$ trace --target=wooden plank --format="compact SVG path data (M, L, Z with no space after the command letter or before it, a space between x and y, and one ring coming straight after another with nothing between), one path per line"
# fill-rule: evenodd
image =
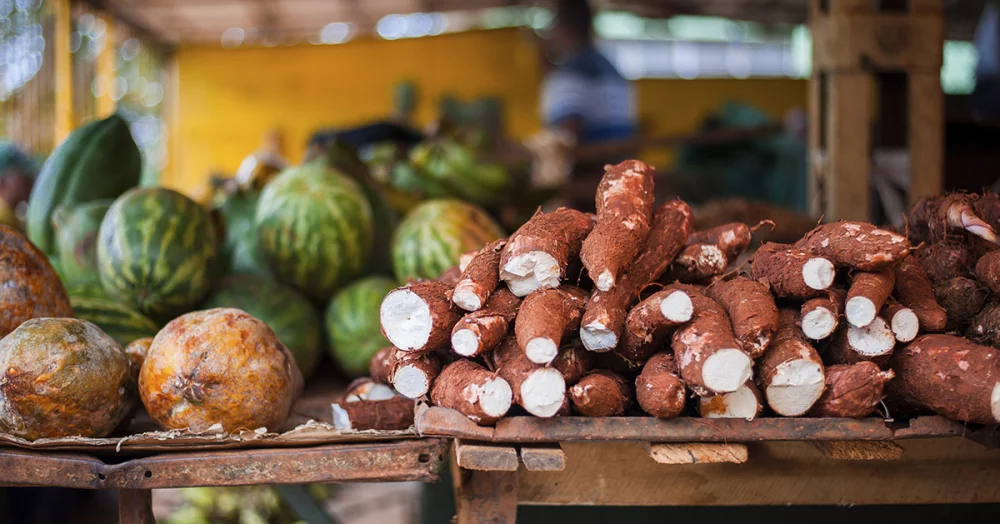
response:
M939 195L943 189L943 158L944 100L938 71L931 72L913 72L908 75L909 125L908 138L911 172L909 199L911 206L921 197Z
M711 443L648 443L641 443L646 453L658 464L709 464L726 463L741 464L747 461L748 455L747 446L743 444Z
M944 21L942 15L911 15L907 13L889 13L885 14L858 14L821 16L812 20L810 26L813 39L813 67L834 71L857 71L871 67L878 69L939 70L943 60Z
M113 17L102 13L99 17L106 24L105 45L97 57L96 62L96 79L100 86L100 94L96 101L96 118L106 118L115 112L117 104L112 95L115 80L117 73L118 35L119 29L117 20Z
M871 0L831 0L826 2L828 13L875 13L879 11L879 2ZM921 14L939 14L943 12L943 0L906 0L908 13ZM810 14L814 15L819 13L820 0L810 0Z
M55 98L54 107L55 114L54 123L55 127L54 134L56 144L61 143L76 126L73 105L73 96L72 91L73 83L71 46L70 42L72 30L71 0L52 0L51 7L54 18L54 36L53 41Z
M903 457L903 448L894 442L888 441L817 441L812 444L821 454L827 458L838 460L897 460Z
M520 447L519 452L521 462L528 471L561 471L565 469L565 454L557 443L553 445L535 445L528 447Z
M458 466L457 458L453 457L451 467L456 507L456 516L455 520L457 524L477 524L481 523L500 524L515 524L518 501L518 473L514 471L479 471L463 469Z
M902 459L890 461L842 461L825 459L806 443L763 443L750 445L753 458L744 464L702 464L678 465L666 468L651 461L638 443L569 443L562 445L567 457L567 468L561 472L519 471L518 501L522 504L659 505L792 505L911 504L935 504L1000 502L1000 453L959 438L908 440L899 444L906 450Z
M152 511L151 490L121 490L118 495L119 505L119 522L122 524L157 524Z
M472 444L462 440L456 440L455 445L456 460L460 468L481 471L516 471L519 465L517 451L514 447L489 444Z
M826 206L826 198L825 187L828 169L826 145L822 139L822 127L824 120L823 113L825 109L823 94L826 76L815 69L809 79L808 114L808 188L807 211L811 216L821 216Z
M825 181L827 207L824 211L826 220L867 220L869 215L871 155L871 130L872 80L870 74L862 72L854 73L837 72L829 74L827 128L829 172Z

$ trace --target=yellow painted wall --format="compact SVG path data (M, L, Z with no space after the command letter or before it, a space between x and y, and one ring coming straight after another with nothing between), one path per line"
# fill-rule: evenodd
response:
M213 170L232 174L245 155L257 148L266 129L278 129L284 138L284 153L292 162L301 159L309 135L319 128L360 124L388 115L391 108L393 85L402 78L415 82L422 100L417 112L418 123L425 124L435 116L436 101L447 92L466 98L489 94L501 97L506 105L505 124L509 134L520 139L538 130L537 93L541 79L536 45L519 30L496 30L390 42L365 37L343 45L224 49L206 46L183 46L176 51L173 71L175 78L171 116L170 167L161 179L164 184L191 193L197 191ZM777 118L793 107L805 107L806 87L805 81L779 79L771 80L643 80L637 83L640 117L645 127L656 135L689 132L713 109L726 100L741 100L758 105ZM660 152L649 158L659 163L669 158Z

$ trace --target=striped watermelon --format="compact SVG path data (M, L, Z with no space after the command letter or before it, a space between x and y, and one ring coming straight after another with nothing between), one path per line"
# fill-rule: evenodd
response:
M458 264L460 254L479 249L504 235L499 225L482 209L458 200L443 199L424 202L411 211L396 230L392 242L393 271L400 282L418 279L435 279L449 268Z
M380 331L379 311L382 298L397 286L389 277L368 277L355 282L345 288L330 302L325 314L325 321L329 343L332 355L339 366L347 375L360 376L367 373L369 362L376 351L389 344Z
M167 317L189 310L200 302L211 287L213 261L217 251L216 231L208 211L180 193L164 188L141 188L128 191L115 201L101 223L97 253L101 283L110 298L121 301L145 314L156 318Z
M155 336L160 327L155 322L136 311L116 301L85 297L71 296L70 301L75 317L81 319L86 320L94 324L124 347L136 339Z
M202 307L206 309L221 307L238 308L267 324L274 331L278 338L292 353L304 377L308 378L315 371L321 355L322 337L322 322L318 313L308 299L290 287L260 276L246 274L230 276L224 279Z
M255 216L258 238L258 250L279 281L289 284L321 303L327 302L339 287L362 273L372 244L373 222L370 206L356 183L319 163L311 163L286 170L267 185L260 196Z

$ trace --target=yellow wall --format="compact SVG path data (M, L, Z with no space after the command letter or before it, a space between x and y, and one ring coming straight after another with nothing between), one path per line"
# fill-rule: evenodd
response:
M234 172L242 158L259 146L264 132L276 128L284 138L283 152L292 162L301 159L309 135L319 128L360 124L387 115L391 108L393 85L402 78L415 82L420 93L417 122L424 125L434 117L437 100L447 92L466 99L489 93L503 99L506 108L505 125L510 135L523 138L538 129L537 92L541 78L536 45L519 30L494 30L388 42L366 37L343 45L226 49L204 46L183 46L175 53L175 88L171 118L170 167L161 179L164 184L190 193L198 190L212 171ZM656 135L691 132L705 115L726 100L741 100L758 105L777 118L791 107L805 107L806 89L805 81L779 79L771 80L646 80L637 82L640 117L646 127ZM657 154L650 159L667 161L665 155Z

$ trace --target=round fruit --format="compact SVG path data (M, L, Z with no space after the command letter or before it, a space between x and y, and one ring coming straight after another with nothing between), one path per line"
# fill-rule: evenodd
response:
M56 245L63 278L72 283L80 282L85 283L98 281L96 249L99 227L104 216L112 203L112 200L99 200L75 205L63 204L56 208L52 220L55 230Z
M391 279L383 277L370 277L355 282L336 295L327 308L325 315L325 321L332 355L341 369L350 376L360 376L367 373L369 363L375 352L389 344L381 332L379 311L382 299L397 286Z
M27 319L42 317L72 317L73 314L66 291L58 275L43 253L38 249L22 234L14 229L0 224L0 282L4 282L0 289L0 309L3 313L0 317L0 337L6 336Z
M278 280L291 285L320 303L326 303L340 286L362 273L372 244L373 222L370 206L356 183L316 162L286 170L266 186L261 195L255 216L258 238L258 249Z
M105 299L71 296L70 301L75 317L88 321L94 324L124 347L137 339L154 336L159 328L155 322L142 314L119 302Z
M134 371L125 352L113 339L89 322L70 318L41 318L28 320L0 341L0 431L30 440L70 436L103 437L111 433L131 410L135 397Z
M121 301L152 317L167 317L187 310L199 303L210 289L213 260L217 252L216 231L208 211L180 193L164 188L143 188L128 191L114 202L101 224L97 254L102 285L112 299Z
M153 340L152 336L143 338L136 339L125 347L125 351L132 364L137 373L141 368Z
M310 377L315 370L321 356L322 336L322 328L320 316L308 299L290 287L266 278L250 275L238 275L225 278L205 303L204 308L230 307L240 309L265 323L273 330L280 340L292 353L304 378Z
M142 401L153 421L166 430L190 428L194 432L202 432L217 424L230 433L243 429L252 430L263 427L276 432L288 418L293 402L302 391L302 378L293 357L268 326L245 312L230 308L217 308L188 313L173 320L157 334L148 350L139 375L139 390Z
M396 277L401 282L417 279L436 279L446 270L458 264L459 258L463 253L478 250L504 234L499 225L483 210L475 206L456 200L431 200L421 204L411 211L397 229L393 237L392 248L393 265Z

